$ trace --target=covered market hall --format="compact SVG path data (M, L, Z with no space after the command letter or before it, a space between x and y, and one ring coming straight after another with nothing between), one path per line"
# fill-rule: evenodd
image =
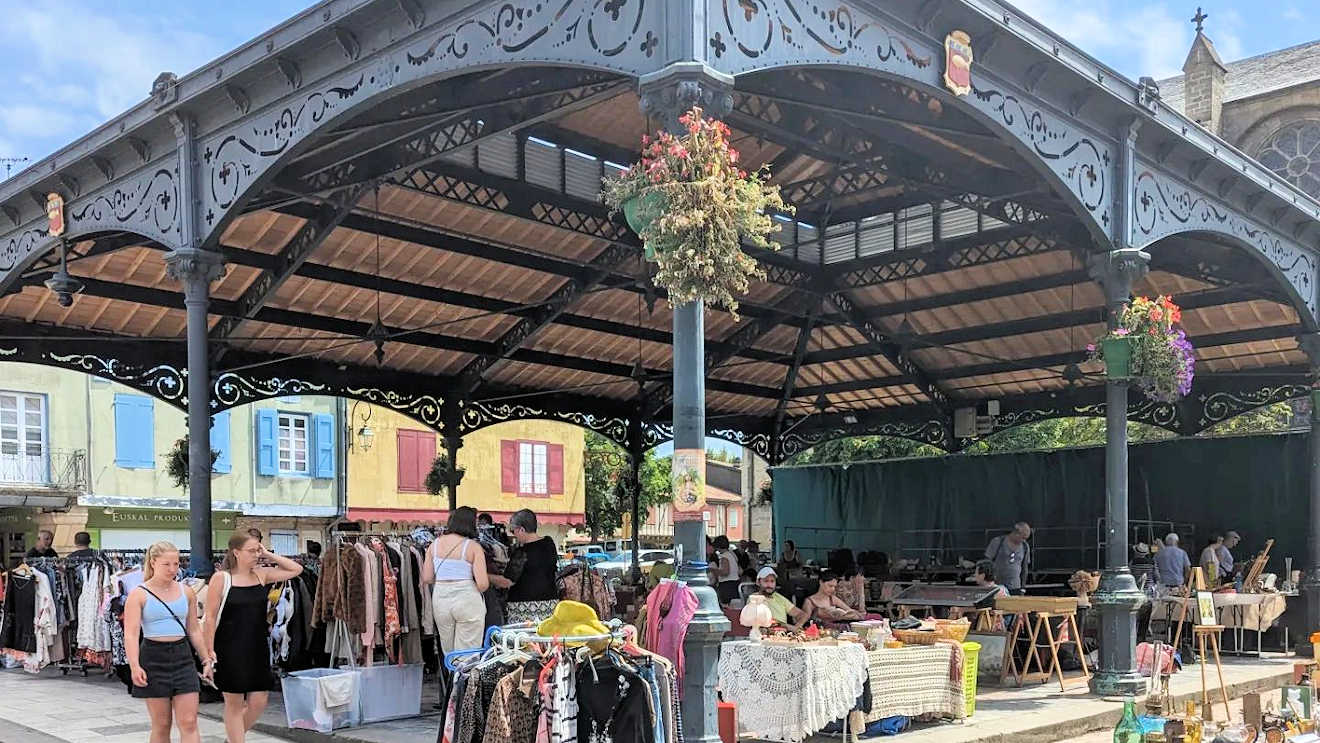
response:
M1009 5L992 0L481 0L327 0L187 76L161 73L144 102L0 185L0 359L76 369L136 388L190 413L192 552L211 552L210 479L204 465L209 415L254 401L294 394L328 394L390 407L438 431L453 458L467 433L504 421L539 417L572 422L610 437L634 456L672 438L677 449L702 449L705 434L746 445L773 464L827 439L864 434L906 437L958 452L975 438L954 427L956 411L997 403L992 430L1059 416L1106 417L1104 471L1109 539L1096 605L1102 616L1101 664L1091 684L1098 693L1129 693L1146 685L1135 669L1135 612L1142 598L1128 569L1127 420L1189 435L1259 405L1308 396L1320 358L1316 297L1320 203L1161 101L1156 84L1128 80ZM777 251L747 248L766 274L741 299L740 317L693 302L671 309L632 231L600 201L601 182L636 161L642 136L670 130L694 104L731 126L733 143L750 168L764 164L797 213L778 215ZM1173 295L1197 355L1194 390L1178 403L1153 403L1089 359L1086 348L1131 295ZM726 620L705 585L700 523L675 537L684 557L679 572L703 597L688 634L683 723L695 740L715 738L714 678ZM1320 629L1320 426L1311 429L1307 623ZM451 488L450 509L463 503L462 487ZM965 86L953 66L971 66Z

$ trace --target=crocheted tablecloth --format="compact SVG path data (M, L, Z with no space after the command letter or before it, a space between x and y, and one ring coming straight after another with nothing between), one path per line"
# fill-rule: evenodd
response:
M763 740L797 743L823 729L828 723L843 718L855 705L867 678L866 652L862 646L846 642L835 646L790 646L746 641L722 644L718 671L720 688L725 700L737 704L739 732Z
M888 717L901 715L911 717L928 714L957 718L966 717L962 679L951 678L951 669L954 664L953 654L962 651L950 644L916 645L867 652L867 665L871 688L872 708L866 719L867 723Z

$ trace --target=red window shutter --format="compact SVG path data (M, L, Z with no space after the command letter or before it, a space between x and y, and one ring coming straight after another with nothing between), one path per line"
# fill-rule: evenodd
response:
M549 494L562 494L564 490L564 466L563 461L564 449L562 445L556 444L547 444L547 489Z
M407 430L397 430L397 489L401 491L416 490L415 478L416 442L412 432Z
M501 458L501 493L517 493L519 489L518 441L501 440L500 444Z
M436 456L436 437L434 433L426 432L414 432L415 449L416 449L415 466L417 490L426 491L426 480L430 472L431 466Z

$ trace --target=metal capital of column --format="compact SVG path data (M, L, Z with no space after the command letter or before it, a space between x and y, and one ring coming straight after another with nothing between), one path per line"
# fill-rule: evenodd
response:
M1107 305L1111 307L1127 302L1130 298L1133 286L1149 272L1150 255L1142 250L1131 248L1125 248L1108 252L1094 257L1089 266L1089 275L1105 289Z
M186 299L188 291L200 284L208 287L211 282L223 276L226 272L223 255L217 252L193 248L171 250L165 257L168 276L184 284Z
M644 115L658 119L667 131L675 134L684 128L677 119L694 106L700 106L708 117L721 119L729 114L733 107L733 78L699 62L680 62L639 79L640 107Z

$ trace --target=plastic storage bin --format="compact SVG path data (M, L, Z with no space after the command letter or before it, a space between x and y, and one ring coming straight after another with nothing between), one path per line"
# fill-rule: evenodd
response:
M360 723L359 700L360 679L358 671L350 670L317 668L293 672L281 679L281 684L288 727L326 733L336 729L355 726Z
M974 642L963 642L962 646L965 654L964 671L964 689L966 716L970 717L974 714L977 685L977 671L981 644Z
M423 669L421 664L360 666L356 669L360 676L360 704L361 722L365 724L420 715Z

